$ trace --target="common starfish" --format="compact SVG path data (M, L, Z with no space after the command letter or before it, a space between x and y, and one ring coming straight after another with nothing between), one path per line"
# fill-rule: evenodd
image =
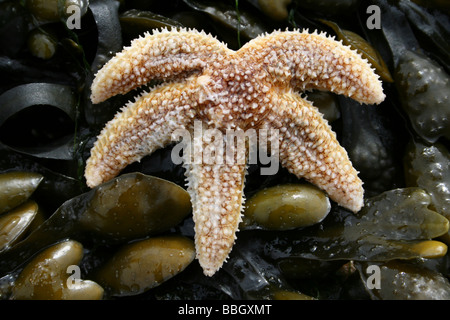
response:
M178 31L154 31L136 39L102 67L93 81L91 100L96 104L118 94L124 94L154 79L170 82L155 87L149 92L145 92L128 104L102 130L87 162L85 177L89 186L94 187L114 177L127 165L174 141L173 132L181 128L193 133L194 121L202 121L204 128L215 128L219 130L276 129L279 133L279 157L281 165L298 177L304 178L323 189L338 204L355 212L363 206L363 192L362 184L345 151L339 144L334 133L317 109L295 92L311 89L327 90L348 96L362 103L377 104L384 100L381 83L368 62L356 52L322 33L303 31L277 31L254 38L235 52L212 36L199 31L182 29ZM185 158L187 186L192 201L197 257L205 275L211 276L222 266L233 246L241 216L244 201L243 190L247 164L238 162L218 164L197 163ZM220 142L223 147L229 147L225 140ZM233 148L235 160L239 157Z

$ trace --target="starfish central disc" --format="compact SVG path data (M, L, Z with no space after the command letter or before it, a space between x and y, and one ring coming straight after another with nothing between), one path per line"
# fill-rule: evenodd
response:
M228 130L276 130L280 164L298 177L306 179L323 189L338 204L355 212L363 206L363 192L362 184L345 151L339 144L334 133L317 109L299 95L298 91L313 89L326 90L345 95L363 103L372 104L382 102L384 98L381 83L371 67L359 54L324 34L293 31L275 32L257 37L235 52L208 34L194 30L168 31L163 29L139 38L108 62L97 74L92 85L92 102L98 103L118 94L124 94L155 79L166 82L143 94L130 103L107 124L98 137L87 163L85 174L88 186L93 187L114 177L127 165L176 140L173 133L181 128L194 135L195 121L200 121L203 129ZM188 191L191 197L195 225L197 257L206 275L211 276L222 266L233 246L244 201L243 192L246 169L245 158L251 146L247 145L243 156L225 139L215 142L217 148L231 150L232 162L214 163L196 162L196 145L203 142L204 136L189 145L195 151L184 156Z
M225 61L216 62L212 64L210 68L205 68L202 74L197 80L200 89L199 94L199 102L202 108L198 110L198 116L207 123L217 128L238 128L243 129L252 128L271 110L268 108L261 108L259 104L270 102L266 97L266 93L271 89L271 85L265 81L269 76L268 72L263 69L254 70L254 65L230 55Z

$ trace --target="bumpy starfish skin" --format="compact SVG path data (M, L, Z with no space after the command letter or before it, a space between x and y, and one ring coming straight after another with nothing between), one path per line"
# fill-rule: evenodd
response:
M88 160L85 174L88 186L93 187L114 177L127 165L178 139L172 134L178 129L185 129L194 134L195 120L200 120L204 129L217 129L223 133L227 130L274 129L279 131L279 162L299 178L305 178L325 190L335 202L355 212L363 206L363 191L362 184L345 151L339 144L333 131L315 107L297 94L296 90L321 89L348 96L362 103L380 103L384 98L380 82L368 63L355 52L323 34L293 31L275 32L253 39L237 51L231 50L211 36L192 30L171 31L163 30L137 39L109 62L98 72L92 86L92 102L97 103L117 94L122 94L156 79L166 81L164 85L159 86L137 98L135 102L129 104L109 122L100 134ZM243 192L246 169L245 156L224 141L215 141L216 147L229 148L234 161L219 163L198 162L205 138L201 137L188 145L194 152L184 155L184 163L193 210L197 256L205 274L211 276L222 266L232 248L240 220L244 201Z
M272 97L272 104L277 106L273 113L265 120L269 126L278 129L280 136L279 156L281 165L297 176L303 177L327 192L332 199L338 199L340 204L355 212L363 206L363 193L362 184L349 160L346 152L337 142L335 134L319 112L307 101L292 93Z
M100 184L113 178L128 164L139 160L146 155L170 143L172 134L175 130L189 125L195 114L193 110L197 103L195 99L196 87L191 84L174 84L170 86L163 86L155 89L149 94L144 94L137 98L135 102L125 106L115 119L107 123L98 138L87 162L85 173L88 185L92 187Z
M195 244L197 252L197 257L206 275L212 276L223 264L232 248L241 218L240 214L243 202L243 192L246 166L245 159L238 160L237 151L235 147L231 152L235 160L228 164L224 159L223 164L200 164L193 161L185 161L186 173L188 180L188 188L193 206L193 217L195 225ZM219 141L224 149L225 141ZM205 138L201 138L203 143ZM199 155L194 154L194 158Z

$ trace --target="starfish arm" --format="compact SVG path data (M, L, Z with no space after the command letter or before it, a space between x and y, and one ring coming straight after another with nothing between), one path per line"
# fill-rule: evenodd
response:
M265 120L269 127L278 129L280 141L279 146L279 156L281 165L300 178L304 178L327 192L330 198L342 206L356 212L363 206L363 193L362 182L354 169L346 151L339 143L334 132L316 108L294 93L287 93L282 96L273 96L272 101L276 106Z
M126 105L105 127L101 132L91 150L91 154L86 164L85 176L88 186L93 187L113 178L126 166L131 163L137 161L159 148L163 147L172 142L172 133L177 129L183 129L189 126L194 116L196 90L193 82L183 84L173 84L157 88L148 93L144 93L133 102Z
M218 55L225 54L230 51L224 44L206 33L193 30L168 31L164 28L161 32L156 30L152 34L146 33L143 37L133 40L131 44L105 64L96 75L91 87L91 99L93 103L99 103L117 94L124 94L152 80L174 80L193 72L202 70L205 65L215 60Z
M379 77L371 67L367 60L361 58L360 54L323 33L315 32L311 34L306 31L282 32L276 31L270 34L258 37L249 42L239 50L241 55L260 64L281 87L290 82L293 89L298 90L318 89L330 91L350 97L361 103L373 104L381 103L385 97Z
M243 192L246 169L245 158L241 161L233 161L229 163L225 160L221 163L207 164L185 159L184 164L186 171L188 191L190 195L193 209L193 218L195 225L195 242L197 257L205 275L212 276L222 265L226 260L233 246L241 219L241 213L243 206ZM198 160L200 154L195 152L193 159Z

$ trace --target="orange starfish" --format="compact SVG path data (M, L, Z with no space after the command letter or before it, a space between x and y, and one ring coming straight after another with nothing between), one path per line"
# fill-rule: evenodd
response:
M139 38L108 62L97 74L92 85L92 102L98 103L118 94L123 94L154 79L167 82L143 94L130 103L108 123L99 136L88 160L85 174L88 186L93 187L114 177L127 165L173 142L175 130L184 129L193 132L194 121L201 121L204 127L221 130L274 129L279 133L279 157L281 165L298 177L303 177L324 190L338 204L356 212L363 206L363 191L362 184L345 151L339 144L334 133L317 109L295 92L311 89L327 90L348 96L362 103L380 103L384 98L381 83L367 61L362 59L359 54L324 34L293 31L275 32L257 37L235 52L208 34L192 30L168 31L163 29ZM185 157L186 175L193 208L197 257L206 275L211 276L222 266L232 248L241 218L246 164L239 161L238 151L224 140L215 142L231 149L235 162L218 164L199 163Z

